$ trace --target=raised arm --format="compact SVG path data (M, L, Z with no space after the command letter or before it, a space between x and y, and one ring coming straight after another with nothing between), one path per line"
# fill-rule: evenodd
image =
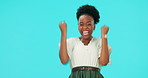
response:
M107 35L109 28L105 26L104 26L101 28L102 32L101 30L102 34L102 47L100 56L99 61L102 66L103 64L103 66L108 64L109 60L109 56L108 45L107 38L105 36Z
M62 64L66 64L68 62L69 58L67 52L67 39L66 41L67 33L67 26L65 22L61 22L59 25L61 32L61 39L60 48L60 52L59 56Z

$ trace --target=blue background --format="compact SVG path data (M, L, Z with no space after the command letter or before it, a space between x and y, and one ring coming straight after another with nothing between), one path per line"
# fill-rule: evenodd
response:
M148 0L51 0L1 0L0 3L0 78L67 78L71 72L69 64L65 65L60 65L59 54L59 49L58 44L60 41L60 31L58 25L60 21L66 21L68 26L68 34L67 38L72 37L76 37L80 36L78 29L76 17L76 12L79 7L85 4L89 4L94 6L100 11L101 19L100 23L97 24L97 27L93 34L94 37L100 37L100 29L104 24L111 28L108 34L108 43L112 46L113 50L111 56L113 64L103 67L101 71L105 78L148 78L147 72L148 68L148 52L147 47L148 41L148 11L147 7L148 7Z

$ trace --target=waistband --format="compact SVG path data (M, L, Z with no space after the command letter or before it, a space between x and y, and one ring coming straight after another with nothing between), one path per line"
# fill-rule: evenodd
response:
M81 67L76 67L72 69L72 73L73 72L81 70L87 70L100 72L100 69L95 67L85 66L79 66Z

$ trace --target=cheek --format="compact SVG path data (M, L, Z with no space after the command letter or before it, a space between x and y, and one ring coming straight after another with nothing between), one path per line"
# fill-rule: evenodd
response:
M94 26L89 27L90 30L93 31L94 30Z
M79 33L82 34L82 27L78 27Z
M79 26L78 29L80 32L82 29L82 27Z
M92 35L94 28L95 27L90 27L91 28L89 28Z

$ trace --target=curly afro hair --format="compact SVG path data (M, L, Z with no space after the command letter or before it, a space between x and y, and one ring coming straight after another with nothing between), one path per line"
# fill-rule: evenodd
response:
M88 5L84 5L80 7L79 7L76 14L77 20L79 20L79 17L84 14L86 14L93 17L95 25L96 24L99 22L100 17L99 12L94 6Z

